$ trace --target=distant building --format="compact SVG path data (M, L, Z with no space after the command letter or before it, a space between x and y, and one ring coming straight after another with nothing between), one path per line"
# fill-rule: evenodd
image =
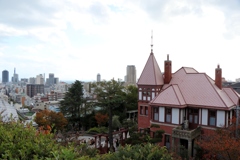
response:
M30 77L29 80L29 84L35 84L36 80L36 78L32 77Z
M44 93L44 85L42 84L27 84L26 88L27 92L26 90L28 96L31 97L32 97L38 94L39 92L40 94Z
M54 74L53 73L49 73L48 83L50 86L54 84Z
M28 83L28 79L26 78L21 78L21 82L23 82Z
M35 84L44 84L44 77L41 73L40 75L37 75L36 78Z
M6 83L9 82L9 72L7 70L3 70L2 73L2 83Z
M125 81L127 85L132 84L132 85L136 85L136 69L134 65L128 65L127 68L127 74L125 79L127 80Z
M59 84L59 78L54 78L54 84Z
M101 76L98 72L97 77L97 82L100 82L101 80Z
M12 79L13 84L14 83L18 83L18 74L16 74L16 69L14 67L14 73Z

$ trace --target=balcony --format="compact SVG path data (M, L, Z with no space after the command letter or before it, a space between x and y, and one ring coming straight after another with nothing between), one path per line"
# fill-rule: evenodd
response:
M190 130L184 130L183 131L182 126L179 126L175 128L172 130L172 137L175 138L186 139L186 140L190 139L194 139L195 138L201 134L201 127L198 127L194 129Z

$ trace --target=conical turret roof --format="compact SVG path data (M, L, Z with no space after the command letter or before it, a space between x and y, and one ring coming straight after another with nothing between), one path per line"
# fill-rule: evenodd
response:
M146 64L139 79L137 84L140 85L163 85L164 83L163 75L155 58L154 54L151 52Z

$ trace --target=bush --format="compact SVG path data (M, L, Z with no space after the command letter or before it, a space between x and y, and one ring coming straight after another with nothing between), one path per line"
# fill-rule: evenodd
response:
M72 143L66 147L62 146L54 140L53 134L48 134L38 133L35 128L29 125L25 128L23 123L11 121L7 123L0 120L0 159L71 159L77 159L83 156L96 156L97 153L95 149L91 149L86 147L82 145L74 147Z
M104 127L92 127L94 128L90 128L87 132L88 133L93 133L91 134L98 133L108 133L108 128Z

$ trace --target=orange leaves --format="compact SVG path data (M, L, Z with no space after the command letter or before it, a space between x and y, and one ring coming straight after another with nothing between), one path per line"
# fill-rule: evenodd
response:
M100 126L105 124L108 120L109 118L107 114L96 113L95 116L96 122L97 120L98 125L100 125Z
M209 159L209 157L211 157L210 159L214 159L213 156L213 155L216 157L220 157L223 159L236 159L240 158L240 150L237 148L240 148L240 140L238 139L234 136L235 134L236 126L233 125L228 128L223 128L216 130L213 134L209 135L203 135L201 139L196 142L203 150L204 151L204 155L203 155L205 159Z
M58 112L58 113L51 111L47 110L43 110L43 111L37 113L35 118L35 122L40 126L42 126L44 130L49 130L50 128L48 127L53 126L53 128L57 129L58 130L62 130L67 124L68 123L66 119L63 115L62 113Z

